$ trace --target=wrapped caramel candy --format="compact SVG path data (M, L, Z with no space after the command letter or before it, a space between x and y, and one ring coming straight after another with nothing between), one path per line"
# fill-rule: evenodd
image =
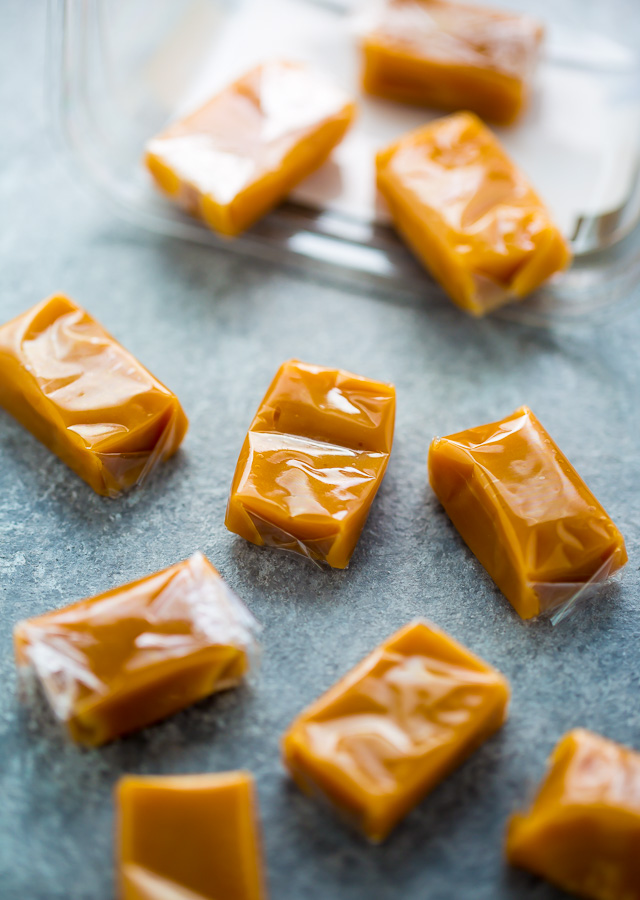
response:
M14 632L17 666L34 671L57 717L66 724L73 740L89 745L98 745L162 719L214 692L235 686L246 676L257 647L255 620L205 557L198 553L188 560L156 574L64 608L18 623Z
M504 723L510 693L507 679L434 626L416 620L388 639L295 720L282 740L284 763L297 783L306 793L317 793L328 800L372 841L382 841L403 816Z
M155 378L86 312L64 296L53 296L0 328L0 404L101 495L113 497L141 483L156 466L176 452L185 434L188 423L177 397Z
M640 836L640 755L598 735L577 728L565 735L554 750L547 774L529 810L512 818L509 824L506 850L509 861L542 876L567 891L591 900L631 900L640 897L640 858L638 851Z
M245 230L284 198L296 184L320 166L343 137L355 115L355 105L344 92L305 65L275 60L253 69L214 97L197 111L174 123L147 144L146 164L160 189L186 210L223 235L234 236Z
M539 21L525 15L443 0L385 0L373 26L363 41L363 87L368 93L396 100L450 110L471 110L490 122L505 125L514 121L527 101L544 31Z
M564 613L589 588L600 584L627 563L624 538L595 497L531 411L524 406L502 420L432 441L429 453L429 479L432 487L460 534L522 618L528 619L544 612Z
M257 799L252 777L248 772L237 771L212 774L157 776L126 776L120 779L116 793L119 900L266 900L267 894L259 831Z
M548 211L525 177L508 157L493 134L471 113L461 113L432 122L406 135L377 155L377 184L388 204L395 226L430 272L456 304L473 315L481 316L511 300L524 298L552 276L570 265L571 254L568 244L552 220Z
M366 520L372 502L384 476L392 446L395 412L395 390L392 386L335 369L324 368L292 360L282 364L266 394L251 425L239 457L231 489L225 523L230 530L255 543L291 550L340 569L347 566Z

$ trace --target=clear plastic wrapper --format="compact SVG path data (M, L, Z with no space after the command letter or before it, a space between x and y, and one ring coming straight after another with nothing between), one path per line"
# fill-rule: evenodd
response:
M305 557L320 569L327 565L326 560L335 542L335 536L316 538L309 538L302 540L290 533L252 512L245 510L247 516L256 533L259 537L262 545L276 549L297 554Z
M373 4L338 0L150 0L100 0L86 5L70 0L49 0L52 106L57 130L75 179L83 175L105 207L141 227L283 264L298 264L309 274L383 292L387 298L412 295L427 307L441 302L427 274L389 226L389 213L375 188L375 152L442 112L379 100L362 93L358 27L351 14L363 5L368 13ZM609 0L605 17L599 4L560 4L552 0L539 0L534 15L544 23L545 38L528 108L515 124L498 132L501 143L544 201L573 251L574 265L521 303L504 306L493 315L534 324L574 323L630 299L640 271L640 128L639 56L636 48L626 43L627 0ZM358 119L327 163L293 190L288 201L230 244L159 195L141 161L146 143L170 123L190 113L244 72L265 61L265 47L270 58L300 60L327 74L349 94L358 97ZM488 0L508 13L528 11L522 0Z
M395 414L395 392L394 387L340 370L325 368L291 360L282 365L264 398L249 429L234 473L225 522L229 529L254 543L289 550L340 569L347 566L365 523L371 505L385 473L392 445Z
M299 787L329 802L336 810L374 842L383 841L404 815L502 725L506 718L510 691L506 678L432 624L417 619L390 637L296 718L284 736L282 744L284 763Z
M53 296L0 328L0 404L101 495L113 498L142 483L157 466L176 452L187 430L188 422L176 396L155 378L86 312L65 296Z
M214 692L237 686L246 676L257 657L257 622L201 552L189 559L158 573L59 610L17 623L14 633L17 666L25 673L34 672L57 718L66 723L72 737L82 744L97 745L161 719Z
M432 441L429 453L429 475L431 486L460 534L522 618L528 619L545 614L558 623L584 596L591 594L628 562L624 540L613 521L531 411L524 406L505 419Z

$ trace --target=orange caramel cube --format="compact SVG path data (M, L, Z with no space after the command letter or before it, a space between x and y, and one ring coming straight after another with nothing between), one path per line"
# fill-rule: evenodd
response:
M295 185L321 165L344 136L355 115L355 105L344 92L303 64L278 61L256 67L214 97L198 110L171 125L147 144L145 161L159 188L190 213L202 219L212 229L226 236L235 236L246 229L281 201Z
M472 315L481 316L511 300L526 297L553 275L570 265L571 254L568 244L552 220L548 211L525 177L508 157L495 136L471 113L459 113L430 123L406 135L378 154L376 159L378 187L388 204L394 224L418 257L455 303Z
M547 774L529 811L514 816L509 823L506 848L507 857L512 864L523 867L547 879L567 891L591 900L635 900L640 894L640 754L586 730L576 729L565 735L554 750Z
M267 895L258 825L257 800L251 774L238 771L216 774L161 776L126 776L120 779L116 790L119 900L266 900Z
M337 569L347 567L386 469L392 445L395 413L395 391L392 385L377 382L337 369L324 368L290 360L281 366L267 392L250 427L239 457L230 493L225 522L228 529L254 543L292 550L315 560L324 560Z
M247 673L256 646L254 632L257 623L203 554L198 553L189 559L158 573L56 611L17 623L14 634L17 665L34 671L56 716L66 723L72 739L94 747L166 717L216 691L237 685Z
M141 483L156 466L176 452L187 430L188 422L176 396L155 378L87 313L65 296L51 297L0 328L0 404L24 426L101 495L113 497Z
M325 797L372 841L382 841L403 816L504 723L510 692L506 678L434 626L419 620L406 626L381 645L295 720L282 740L284 763L301 790Z
M505 125L517 118L527 101L544 31L540 23L529 16L443 0L385 0L381 14L363 42L363 87L368 93L395 100L453 111L470 109L487 121Z
M433 489L461 536L522 618L527 619L571 602L591 584L598 584L622 567L627 561L624 539L604 509L531 411L524 406L502 420L432 441L429 453L429 479Z

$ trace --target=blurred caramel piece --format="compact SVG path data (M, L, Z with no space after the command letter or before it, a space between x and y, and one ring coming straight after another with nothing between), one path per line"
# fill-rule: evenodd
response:
M640 894L640 755L598 735L577 728L565 735L554 750L547 774L531 807L526 813L515 815L509 823L506 852L509 861L542 876L567 891L592 900L635 900Z
M188 560L156 574L64 608L18 623L14 632L17 665L33 669L57 717L65 722L73 739L84 744L96 746L157 721L213 693L239 684L249 668L249 656L255 645L252 616L205 557L198 553Z
M391 99L453 111L469 109L488 121L503 125L512 123L526 103L544 32L541 23L525 15L440 0L386 0L377 23L363 41L363 87L368 93Z
M604 581L626 563L627 555L623 538L611 519L541 424L527 407L522 407L502 420L432 441L429 453L429 475L431 486L464 540L522 618L527 619L570 602L590 584Z
M171 125L147 144L146 164L161 190L190 213L199 217L214 230L226 236L235 236L246 229L283 199L300 181L319 167L342 139L355 115L355 106L344 92L304 65L278 61L258 66L218 94L198 110Z
M259 834L257 803L252 777L249 773L238 771L216 774L161 776L126 776L120 779L116 790L119 894L121 900L266 900L267 896Z
M114 497L140 483L158 464L175 453L184 437L188 423L177 397L155 378L86 312L64 296L53 296L0 328L0 404L102 496Z
M377 184L389 206L395 226L427 268L455 303L473 315L481 316L512 299L525 297L555 273L567 267L571 259L571 250L540 199L522 174L506 155L495 136L473 114L461 113L435 121L404 136L377 156Z
M282 740L285 765L302 790L324 796L373 842L383 840L403 816L504 723L510 692L506 678L434 626L418 620L404 627L380 646L294 721Z
M239 457L231 489L225 523L228 529L257 544L292 550L315 560L324 560L336 568L346 568L365 523L372 502L384 476L392 446L395 412L395 390L392 385L376 382L341 370L319 367L292 360L282 364L266 394L251 425Z

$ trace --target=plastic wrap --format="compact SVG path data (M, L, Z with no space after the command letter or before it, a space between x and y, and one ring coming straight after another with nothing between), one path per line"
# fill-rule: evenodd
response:
M355 115L355 106L346 93L306 66L287 62L271 62L255 68L211 99L194 113L176 122L147 144L146 162L159 187L187 211L199 217L215 230L229 236L236 236L279 202L293 186L321 165L344 135Z
M621 900L639 896L640 864L638 857L638 835L640 831L640 754L584 729L575 729L564 736L555 748L549 763L548 771L530 808L512 817L507 832L506 850L509 861L544 877L570 893L593 900Z
M557 623L578 601L596 589L628 561L624 540L613 521L530 410L524 406L505 419L433 441L429 453L429 474L431 485L460 534L522 618L528 619L546 613Z
M187 430L188 422L176 396L157 380L86 312L64 296L53 296L0 328L0 404L102 496L114 497L142 483L157 466L176 452Z
M474 111L486 121L509 125L520 113L528 97L543 35L543 25L529 16L446 0L384 0L380 8L371 14L373 20L363 39L364 68L363 83L365 90L378 96L455 111L462 109Z
M283 738L284 763L301 789L326 799L372 841L382 841L404 815L505 722L510 688L503 676L431 624L416 620L388 639L295 720Z
M346 567L363 528L372 502L383 478L392 446L395 412L395 391L393 387L339 370L319 367L293 360L283 364L267 392L250 427L239 458L231 489L225 523L230 530L255 543L293 551L316 561L321 560L336 568Z
M496 138L474 114L458 113L422 127L404 136L377 156L378 185L388 203L396 226L419 258L441 284L453 301L472 315L481 316L511 300L524 298L550 277L568 266L571 259L571 251L543 203L523 175L506 155Z
M248 672L257 653L256 621L206 558L198 552L188 560L156 574L70 606L17 624L14 634L17 666L35 673L57 718L66 723L74 740L94 746L158 720L210 694L239 684Z

